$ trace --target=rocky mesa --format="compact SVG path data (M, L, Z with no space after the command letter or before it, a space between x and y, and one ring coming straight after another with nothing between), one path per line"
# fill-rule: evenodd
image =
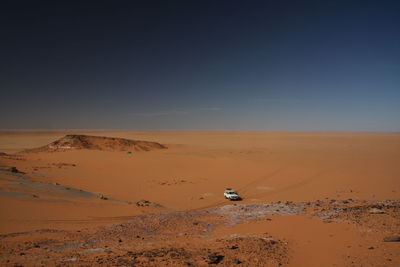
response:
M52 152L73 150L80 149L98 150L109 151L148 151L162 149L166 149L166 146L156 142L133 140L122 138L106 137L100 136L78 135L67 135L47 145L37 148L29 149L22 152Z

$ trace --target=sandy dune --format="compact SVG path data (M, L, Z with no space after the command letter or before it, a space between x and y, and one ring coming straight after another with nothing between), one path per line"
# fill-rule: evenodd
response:
M235 131L4 131L0 134L0 152L7 153L0 156L0 165L17 167L19 173L0 171L0 232L6 234L44 229L74 230L129 221L135 216L156 213L199 212L231 204L222 197L224 187L234 187L244 199L239 205L292 201L298 203L325 201L328 209L332 208L329 201L340 201L351 199L358 203L391 200L400 201L400 133L342 133ZM280 214L273 215L272 221L262 219L243 221L234 225L220 224L209 234L215 238L237 234L259 236L266 232L282 242L269 265L290 264L297 266L341 266L346 265L381 266L399 266L400 243L386 243L382 242L384 235L400 235L398 209L393 207L391 213L373 214L372 223L377 217L382 218L375 223L391 223L390 231L381 230L369 233L367 229L375 229L376 225L361 224L353 220L342 224L338 218L329 223L309 213L287 216ZM145 148L130 147L131 143L99 138L108 137L149 141L141 143ZM236 259L224 250L225 259L218 263L229 267ZM19 241L8 237L1 242L3 250ZM209 254L197 255L187 252L195 258L200 257L193 265L209 264L209 260L199 260ZM263 262L250 263L244 255L240 264L247 266L266 266ZM94 136L86 147L87 138L70 140L76 134ZM224 214L204 219L212 223L224 219ZM362 258L363 253L375 255L369 262ZM185 262L173 261L167 257L170 264L180 266ZM64 149L72 144L79 145L82 149ZM218 253L223 248L212 244L204 245L214 247ZM14 257L15 263L23 258ZM42 233L40 238L51 234ZM246 239L247 245L253 242ZM38 234L28 233L32 237ZM319 257L310 258L311 254Z

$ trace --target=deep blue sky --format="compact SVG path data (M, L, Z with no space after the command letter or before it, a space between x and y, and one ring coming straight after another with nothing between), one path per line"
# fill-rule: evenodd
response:
M103 128L146 129L241 129L310 130L400 131L400 1L341 1L47 1L2 1L0 8L0 128Z

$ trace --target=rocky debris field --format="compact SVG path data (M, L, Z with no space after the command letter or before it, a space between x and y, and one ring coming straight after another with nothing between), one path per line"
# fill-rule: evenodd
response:
M351 199L338 201L334 200L324 201L317 201L309 205L313 207L313 216L320 217L326 222L349 222L365 228L372 231L390 234L393 233L399 233L400 227L400 202L396 200L376 201L359 201Z
M307 214L328 223L344 223L353 224L368 230L385 234L381 242L399 242L400 216L400 201L363 201L351 200L329 200L310 202L281 202L250 204L238 204L222 206L208 209L183 212L157 213L133 217L131 220L122 223L75 231L45 230L0 235L0 266L32 266L65 265L87 266L94 265L117 266L207 266L211 265L230 266L281 266L290 262L292 244L286 240L265 233L256 235L233 235L218 237L212 236L216 229L222 227L230 227L245 222L267 220L272 215L288 216L292 215Z

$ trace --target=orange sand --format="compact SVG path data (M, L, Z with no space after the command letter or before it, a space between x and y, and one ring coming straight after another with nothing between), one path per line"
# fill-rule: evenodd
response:
M44 228L74 229L125 220L131 216L159 211L184 211L201 209L228 204L222 195L225 186L237 189L244 199L242 203L254 203L278 201L312 201L320 199L364 199L371 200L400 199L400 133L282 132L246 131L45 131L1 131L0 136L0 152L12 153L45 145L65 135L74 133L152 141L167 145L168 149L134 153L87 150L81 150L62 152L21 154L22 160L0 157L0 165L15 166L35 181L48 184L57 183L108 197L112 200L74 200L69 203L22 200L0 195L0 233L6 233ZM351 251L360 258L363 252L356 248L361 241L360 233L355 233L349 225L325 224L320 221L300 216L274 218L271 222L255 223L220 230L216 234L240 232L250 228L252 232L263 231L293 241L296 248L292 262L293 266L325 266L327 262L341 266L342 260L336 254L344 255L346 251ZM133 202L143 199L160 204L164 208L138 207L134 205L119 204L112 201ZM321 253L310 262L307 252L321 249ZM76 166L56 167L60 163L76 164ZM317 236L309 241L311 235ZM337 251L332 254L326 251Z

